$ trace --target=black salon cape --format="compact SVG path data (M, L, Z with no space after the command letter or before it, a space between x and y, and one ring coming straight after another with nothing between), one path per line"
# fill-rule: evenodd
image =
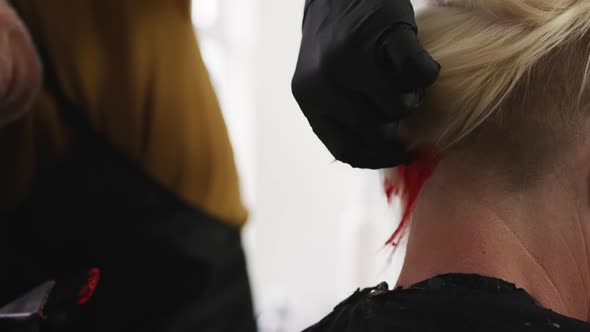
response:
M382 332L451 332L464 331L475 332L550 331L590 331L590 324L561 315L541 306L524 289L519 289L513 284L498 279L472 274L445 274L416 284L409 288L389 291L384 283L376 287L360 290L335 307L334 311L318 323L308 328L304 332Z

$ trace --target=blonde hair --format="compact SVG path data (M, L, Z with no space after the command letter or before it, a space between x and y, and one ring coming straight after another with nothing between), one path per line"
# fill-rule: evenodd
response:
M487 122L495 123L497 128L506 126L511 112L519 113L520 125L528 121L542 123L544 128L556 127L556 119L573 118L563 112L578 113L585 107L590 67L588 33L590 29L590 0L431 0L428 7L418 14L419 37L425 48L442 66L440 80L427 92L424 104L413 116L402 122L402 131L412 147L424 146L433 147L443 153L460 142ZM509 126L513 135L520 135L518 126ZM541 119L549 115L551 120Z

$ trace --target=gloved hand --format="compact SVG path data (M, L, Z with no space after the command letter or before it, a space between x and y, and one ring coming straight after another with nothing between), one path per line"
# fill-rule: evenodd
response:
M0 0L0 127L18 118L31 108L32 103L40 89L42 78L41 63L28 31L24 24L9 3L5 0Z
M400 141L396 138L396 130L400 119L419 106L425 89L438 78L440 66L422 47L417 38L417 30L413 8L409 0L307 0L303 25L303 35L299 58L292 84L293 93L313 129L335 158L354 167L375 169L394 166L409 162L411 158Z

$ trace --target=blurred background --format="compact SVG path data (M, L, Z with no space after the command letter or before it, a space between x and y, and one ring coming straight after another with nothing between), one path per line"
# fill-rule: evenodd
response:
M376 171L358 170L335 161L314 134L291 94L290 81L295 68L300 39L304 0L193 0L192 16L199 39L202 53L220 100L233 145L241 178L243 196L250 211L250 220L243 233L260 332L298 331L314 323L331 311L333 307L359 287L375 286L381 281L387 281L391 286L395 283L404 255L403 245L393 256L383 245L396 226L398 207L388 204L382 189L380 172Z

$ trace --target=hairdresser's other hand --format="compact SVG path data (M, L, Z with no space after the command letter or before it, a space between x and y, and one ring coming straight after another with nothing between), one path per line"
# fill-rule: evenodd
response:
M425 88L432 84L438 77L440 66L422 47L417 38L417 30L413 8L409 0L307 0L303 25L303 35L299 58L292 84L293 93L314 131L336 159L359 168L379 168L390 167L409 162L410 158L400 141L395 138L398 121L419 106Z
M40 89L42 79L41 66L39 58L27 29L12 7L4 0L0 0L0 128L17 119L30 109L35 97Z

